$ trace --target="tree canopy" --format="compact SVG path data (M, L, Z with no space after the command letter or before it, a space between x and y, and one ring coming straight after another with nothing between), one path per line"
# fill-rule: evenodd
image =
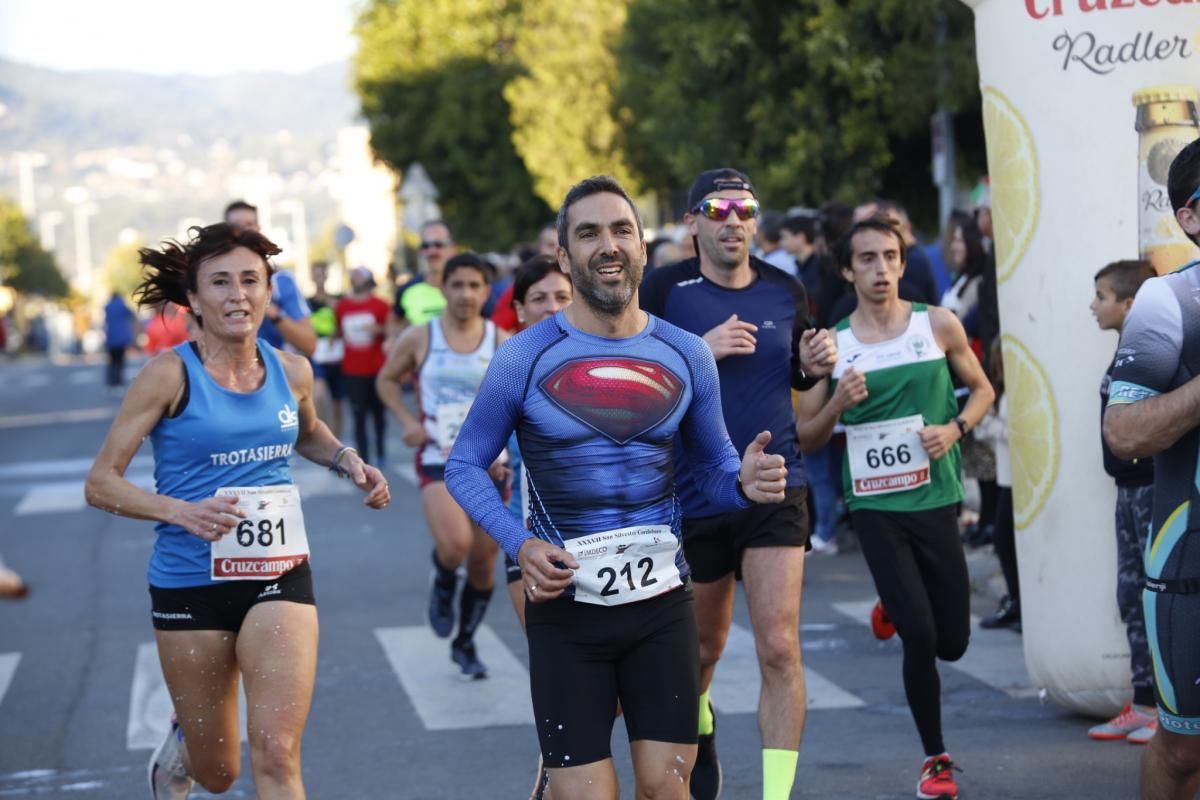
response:
M506 248L516 240L533 237L553 211L533 193L533 182L514 146L509 106L503 95L505 85L522 70L512 51L521 4L502 0L374 0L364 7L355 29L361 43L355 59L356 83L376 154L400 174L415 160L424 165L438 189L441 210L460 241L478 249Z
M513 53L524 70L507 84L503 93L510 106L514 144L532 178L537 195L551 207L556 209L570 187L586 176L612 174L633 195L639 188L619 147L619 124L613 116L613 89L618 75L614 48L625 27L627 0L577 0L568 4L555 0L524 0Z
M369 0L358 19L357 87L377 155L398 170L420 160L439 188L441 206L460 238L478 247L500 247L533 235L574 181L602 171L661 198L678 197L700 170L720 165L735 165L749 172L766 203L777 208L886 194L906 203L919 221L933 222L937 196L930 175L930 117L940 104L957 118L959 163L965 174L982 174L985 165L971 12L958 0L795 0L786 4L756 0L733 4L718 0L590 0Z
M0 282L19 292L54 297L65 297L69 292L68 285L56 264L53 255L42 248L30 229L27 219L16 204L0 196Z
M717 0L634 0L618 54L621 69L616 99L632 124L625 128L626 147L634 167L657 191L686 186L699 171L718 165L736 165L748 172L768 205L815 204L837 197L851 202L883 191L919 208L932 207L936 197L929 173L929 121L940 101L978 129L979 97L971 11L954 0L797 0L789 4L751 0L734 5ZM981 141L965 148L966 161L982 171L983 155ZM938 47L939 18L945 23L945 47ZM918 163L897 165L898 158Z

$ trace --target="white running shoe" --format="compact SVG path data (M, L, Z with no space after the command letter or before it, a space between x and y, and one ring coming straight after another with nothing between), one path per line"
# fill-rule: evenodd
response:
M1159 722L1156 716L1150 723L1128 734L1126 741L1132 744L1145 745L1151 740L1158 731Z
M148 776L152 800L187 800L195 781L186 773L181 756L182 733L176 720L172 717L170 730L164 740L153 753L148 766Z

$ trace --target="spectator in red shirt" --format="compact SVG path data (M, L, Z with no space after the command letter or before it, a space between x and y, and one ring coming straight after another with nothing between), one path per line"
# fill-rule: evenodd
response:
M185 311L173 303L167 303L154 314L144 329L147 337L146 348L146 354L152 356L169 349L185 341L189 338Z
M391 309L387 303L372 293L376 285L372 272L364 267L357 267L350 272L351 293L336 304L337 332L344 344L342 367L346 392L350 400L354 422L356 448L360 457L382 469L386 466L385 449L385 409L375 389L376 376L385 362L384 343L387 322ZM371 461L367 431L367 414L372 415L375 431L377 459Z

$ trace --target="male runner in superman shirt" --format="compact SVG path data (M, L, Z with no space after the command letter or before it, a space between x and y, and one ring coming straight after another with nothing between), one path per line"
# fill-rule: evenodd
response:
M618 699L625 714L639 796L685 800L697 742L698 646L687 567L680 545L680 508L673 488L673 445L678 432L705 491L717 507L731 510L784 499L786 468L783 457L762 452L771 437L766 431L747 447L741 464L724 428L715 360L701 339L639 310L636 292L647 260L641 221L627 193L610 177L595 177L578 183L566 196L558 216L559 261L571 271L578 301L500 346L447 462L445 483L460 505L520 564L526 585L532 695L540 743L555 797L608 800L619 795L609 744ZM515 428L525 462L531 533L507 512L486 471Z

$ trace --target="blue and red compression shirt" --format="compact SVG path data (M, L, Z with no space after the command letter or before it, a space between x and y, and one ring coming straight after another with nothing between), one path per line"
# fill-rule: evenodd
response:
M681 515L674 484L674 448L677 432L703 492L715 506L727 512L750 506L736 485L741 461L729 439L723 420L717 370L713 356L701 339L649 314L643 331L629 338L607 339L577 330L560 311L499 346L449 457L445 472L445 484L457 503L515 559L523 541L533 536L561 547L566 540L637 525L668 525L679 541ZM531 516L528 531L508 512L486 470L498 456L515 428L522 455ZM675 560L682 576L689 572L680 547Z

